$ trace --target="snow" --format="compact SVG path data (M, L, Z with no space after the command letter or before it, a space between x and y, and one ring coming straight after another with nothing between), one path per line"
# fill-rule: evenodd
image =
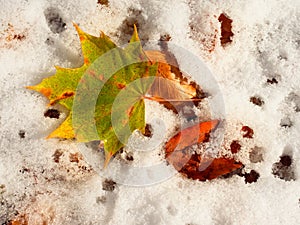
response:
M30 224L85 224L248 224L299 224L300 218L300 166L300 100L299 54L300 46L299 1L270 0L266 1L225 1L185 0L179 1L109 0L109 6L97 4L96 0L81 1L77 0L69 1L45 0L35 1L20 0L16 1L1 1L0 20L0 185L0 223L6 224L17 216L25 215ZM78 67L83 62L79 41L71 22L77 22L85 32L98 36L101 29L120 45L126 43L130 35L126 31L137 20L141 38L144 42L159 39L161 35L171 35L170 45L182 47L185 51L174 50L179 66L211 94L210 103L196 112L203 120L210 116L224 119L224 139L219 150L221 154L231 155L245 164L244 172L254 170L260 174L257 182L245 183L244 178L236 175L229 178L203 182L186 179L166 166L152 174L151 165L162 165L163 155L163 143L175 133L176 126L187 126L188 123L156 103L147 102L146 120L153 125L155 142L150 138L141 139L136 132L131 139L130 143L106 171L102 169L103 157L97 149L97 143L79 144L71 140L44 139L66 118L67 112L59 107L61 114L59 119L44 118L48 102L43 96L23 87L36 84L54 73L54 65L65 67ZM292 157L292 164L288 172L294 174L294 180L287 181L272 174L272 168L285 153ZM224 12L232 21L233 41L223 48L219 40L221 33L218 18ZM189 64L186 57L191 54L198 56L213 75L212 80L203 79L204 72ZM134 165L138 168L144 165L150 170L136 180L129 175ZM158 144L153 152L134 151L134 146L141 142L145 145ZM253 139L243 138L240 130L245 124L255 130ZM102 190L103 182L107 179L118 181L113 191ZM242 146L239 153L232 155L229 150L232 140L238 140ZM257 163L249 156L254 149L261 153L263 160ZM261 107L248 101L253 96L261 98L264 103ZM205 113L219 104L224 104L224 109L220 106L215 113ZM59 15L62 19L56 18L49 26L50 17L44 15ZM58 162L53 161L55 152L61 152ZM134 161L126 161L126 154L132 154ZM276 78L278 83L271 83L266 80ZM25 137L21 138L19 131L25 131Z

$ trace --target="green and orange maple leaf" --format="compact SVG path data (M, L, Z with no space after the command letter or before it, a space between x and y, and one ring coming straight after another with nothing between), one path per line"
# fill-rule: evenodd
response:
M56 74L43 80L37 86L29 86L28 88L39 92L46 96L50 101L50 105L58 103L66 107L70 112L65 121L47 137L52 138L75 138L79 141L86 142L96 140L103 140L105 153L107 163L113 155L125 145L131 133L137 129L143 132L145 127L145 107L143 97L153 81L152 77L156 76L157 70L157 65L150 62L143 50L138 36L136 26L129 44L124 49L118 47L102 32L99 38L83 32L76 24L74 24L80 39L84 60L84 64L79 68L66 68L56 67ZM145 77L151 78L144 82L135 82L123 97L116 102L117 97L128 84ZM78 86L81 86L81 96L76 99L85 98L78 101L82 104L77 108L76 121L74 124L74 100L78 92ZM96 99L93 112L86 112L86 108L91 109L86 104L90 98L96 96ZM92 113L92 121L86 121L85 113ZM116 121L112 125L112 112ZM91 125L91 124L95 124L96 132Z

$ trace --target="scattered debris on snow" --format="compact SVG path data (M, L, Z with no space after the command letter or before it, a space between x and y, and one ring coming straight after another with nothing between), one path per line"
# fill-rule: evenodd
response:
M300 95L299 58L300 6L299 1L270 0L266 2L257 0L251 2L190 0L179 1L113 0L63 1L53 0L29 1L2 1L0 21L0 169L0 224L195 224L298 224L300 220L299 206L300 186ZM65 67L79 67L82 62L80 44L72 22L78 23L83 30L94 35L99 35L100 29L118 43L125 44L128 40L133 24L137 25L143 42L163 40L182 47L201 59L213 74L224 103L224 137L219 153L240 160L245 167L226 178L203 182L186 179L177 173L168 179L155 184L141 187L133 187L118 183L103 170L103 152L98 143L89 143L85 147L70 140L44 139L66 118L67 112L59 108L44 110L48 103L43 96L25 89L28 85L35 84L54 73L54 65ZM147 116L150 134L145 137L136 132L117 160L122 161L129 167L161 163L163 159L163 145L175 132L181 121L179 117L156 103L147 102ZM142 143L146 144L154 138L161 144L153 152L136 152L133 147ZM207 113L210 108L205 104L195 109L195 115L203 115L202 119L219 115ZM181 54L174 52L180 68L192 69ZM208 85L205 90L211 95L208 99L213 100L217 89ZM204 72L190 73L190 79L198 82ZM87 158L87 152L94 160ZM194 121L184 121L186 125Z

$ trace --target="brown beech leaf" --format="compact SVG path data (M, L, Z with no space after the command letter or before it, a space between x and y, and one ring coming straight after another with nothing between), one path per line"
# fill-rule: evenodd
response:
M215 129L219 122L218 120L211 120L213 121L208 121L197 124L189 127L182 130L174 136L166 143L165 147L167 156L175 150L175 151L182 150L194 144L203 142L208 136L211 131Z
M222 175L224 175L242 167L243 164L232 159L223 157L221 158L212 158L205 156L189 151L188 147L194 144L203 142L208 141L210 132L214 130L217 126L219 122L218 120L213 120L211 121L203 122L187 128L181 131L170 139L165 146L165 155L167 162L174 166L176 170L185 176L192 179L197 179L201 181L210 180L214 179Z
M178 69L178 65L175 57L170 55L168 52L154 51L145 51L146 54L150 61L158 62L158 69L157 76L154 81L151 87L147 93L150 96L149 99L156 101L164 105L168 109L172 110L176 113L181 110L185 106L190 106L197 105L205 96L204 92L200 88L196 83L192 82L188 82L186 74L182 74L182 72Z
M234 159L222 157L223 158L214 158L201 160L201 155L194 153L196 154L193 154L188 162L179 172L192 179L197 179L201 181L210 180L214 179L220 176L225 175L237 169L242 168L243 164L234 160Z
M163 98L170 99L184 100L185 99L196 97L197 94L195 85L191 84L185 79L181 76L182 77L177 77L175 73L172 73L172 64L178 64L174 60L176 59L167 59L167 55L160 51L146 51L146 55L151 61L158 62L158 70L157 77L168 79L168 85L170 86L165 86L166 84L161 85L161 81L165 79L157 79L148 92L150 94L153 96L159 96ZM174 87L178 89L178 91L174 91Z

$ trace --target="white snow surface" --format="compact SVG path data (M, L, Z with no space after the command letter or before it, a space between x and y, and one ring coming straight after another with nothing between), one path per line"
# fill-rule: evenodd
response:
M172 0L109 0L108 6L97 4L96 0L79 1L37 0L26 0L8 1L0 0L0 151L0 223L4 224L21 215L26 215L29 224L101 224L131 224L135 225L148 224L200 225L207 224L299 224L300 216L300 66L300 1L267 0L240 1ZM158 40L161 35L170 34L170 43L180 46L201 58L213 74L222 94L225 107L225 133L220 152L230 155L229 146L234 139L241 143L241 150L234 157L245 165L244 172L254 170L260 174L257 182L245 183L245 178L235 175L227 179L219 179L203 182L188 179L177 173L170 178L156 184L138 187L117 183L113 191L103 190L103 182L109 177L102 168L103 155L99 156L99 170L86 159L86 151L95 151L94 147L87 147L77 163L69 159L82 150L82 146L71 140L45 139L66 117L67 111L56 106L62 113L58 120L44 117L48 102L46 98L38 93L25 89L25 86L34 85L55 72L54 64L63 67L79 67L82 63L80 43L72 22L78 23L84 31L97 36L100 29L119 44L124 44L130 36L124 33L124 25L135 18L138 22L141 40ZM164 122L165 132L155 131L166 136L160 141L165 142L174 134L176 125L180 124L179 117L157 104L148 102L146 116L149 123ZM115 160L122 160L128 152L133 154L134 160L128 163L132 166L162 161L162 145L157 147L157 151L141 156L133 151L134 141L141 136L134 134L129 145ZM288 181L272 174L273 165L279 161L281 156L288 154L293 158L288 175L294 178ZM220 44L221 25L217 18L222 12L232 19L232 42L224 47ZM59 14L66 26L60 27L55 24L50 27L45 16L48 11ZM253 148L260 149L264 160L256 163L250 161L249 155ZM255 130L253 139L243 138L240 130L245 124ZM255 105L248 100L254 96L260 97L265 103L261 106ZM184 62L183 56L174 52L181 67ZM58 163L54 161L54 155L57 151L61 153ZM276 78L278 83L269 84L266 80ZM23 139L19 134L20 130L26 132ZM210 51L212 41L216 46Z

